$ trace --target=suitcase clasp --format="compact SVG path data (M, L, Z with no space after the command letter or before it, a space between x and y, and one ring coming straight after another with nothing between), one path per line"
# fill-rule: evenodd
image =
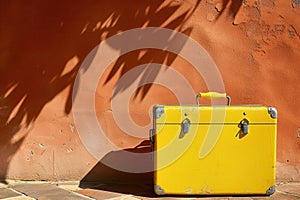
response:
M190 128L190 123L191 123L189 119L187 118L185 118L181 123L181 130L180 135L179 137L181 138L186 134L189 132Z
M241 132L242 130L243 134L247 135L245 134L248 134L249 130L248 132L249 125L248 127L249 124L249 121L247 119L243 119L239 124L239 128L241 128Z

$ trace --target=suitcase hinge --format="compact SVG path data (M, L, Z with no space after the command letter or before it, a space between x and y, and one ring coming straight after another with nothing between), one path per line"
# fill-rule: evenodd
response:
M150 143L151 147L151 159L154 160L154 141L155 129L150 129L149 134Z
M152 145L154 141L155 129L150 129L149 132L149 138Z

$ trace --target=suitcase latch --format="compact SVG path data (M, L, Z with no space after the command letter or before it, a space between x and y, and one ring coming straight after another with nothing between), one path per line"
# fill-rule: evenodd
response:
M249 122L247 119L243 119L239 124L239 127L243 133L244 134L248 134Z
M189 132L190 128L190 123L191 123L189 119L187 118L185 119L181 122L181 129L180 138L181 138L186 134Z

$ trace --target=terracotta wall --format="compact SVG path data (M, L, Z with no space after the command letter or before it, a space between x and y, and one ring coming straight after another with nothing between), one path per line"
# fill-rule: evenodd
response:
M275 106L278 110L277 167L278 179L300 181L300 116L300 78L300 21L300 8L299 1L259 0L237 0L233 1L223 0L151 0L137 1L131 0L79 1L0 1L0 135L0 178L34 180L64 180L101 179L126 179L126 175L105 165L99 160L108 160L124 165L128 162L136 162L135 166L150 164L142 160L132 160L125 158L121 149L126 149L130 152L149 152L148 132L135 130L127 131L121 130L113 115L125 119L131 117L138 126L152 125L149 113L153 104L171 104L180 102L174 93L166 86L155 84L157 77L165 71L145 68L136 74L131 74L122 85L118 81L136 67L149 63L159 63L168 66L165 70L173 69L180 73L195 91L207 91L207 86L203 77L181 56L162 49L148 49L136 50L125 54L112 61L99 79L95 95L95 108L98 121L109 140L117 146L116 151L101 152L102 158L96 158L89 152L93 147L85 145L78 130L78 123L74 121L73 102L77 94L78 85L73 86L77 74L86 72L96 59L91 52L101 42L105 41L110 37L127 30L144 27L160 27L178 31L193 39L207 51L214 61L222 77L226 91L232 98L232 104L261 104ZM134 89L128 103L125 98L123 104L119 105L128 108L129 113L113 108L111 102L114 97L132 89L135 80L140 78L148 79L151 83ZM176 84L176 80L170 80L170 84L174 84L178 91L185 91L185 85ZM122 52L122 48L109 43L110 50ZM195 101L186 93L187 101ZM199 59L205 59L205 55L199 55Z

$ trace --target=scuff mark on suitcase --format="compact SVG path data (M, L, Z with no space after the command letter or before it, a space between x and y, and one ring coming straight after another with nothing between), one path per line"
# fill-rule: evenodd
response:
M191 187L189 185L185 191L186 194L192 194L193 191Z

